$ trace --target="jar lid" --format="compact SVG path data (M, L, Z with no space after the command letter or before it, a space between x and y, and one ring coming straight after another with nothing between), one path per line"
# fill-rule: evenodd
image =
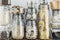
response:
M11 5L11 0L1 0L1 4L4 5Z
M20 14L24 13L24 8L21 6L12 6L12 13L15 14Z
M35 8L35 3L31 1L27 3L29 8Z
M52 1L54 2L50 2L51 8L52 10L59 9L60 9L60 1Z

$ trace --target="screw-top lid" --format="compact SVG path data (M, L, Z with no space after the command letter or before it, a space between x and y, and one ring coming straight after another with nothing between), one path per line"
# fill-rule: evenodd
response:
M5 5L11 5L11 0L2 0L2 3L0 4Z
M15 14L20 14L24 13L24 8L21 6L13 6L12 9L12 13Z
M59 9L60 9L60 0L58 0L50 2L51 8L52 10Z
M41 4L45 4L49 2L46 0L41 0L40 4L41 2Z
M35 3L34 3L31 1L27 3L28 7L31 8L35 8Z

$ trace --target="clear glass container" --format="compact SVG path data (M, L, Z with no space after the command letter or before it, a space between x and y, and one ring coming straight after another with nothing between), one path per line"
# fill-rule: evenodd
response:
M51 14L51 32L52 36L51 34L52 37L50 38L54 38L57 39L55 38L59 39L60 37L60 1L58 0L54 0L56 1L51 1L50 4L52 13Z
M48 3L47 4L44 0L41 4L40 2L40 9L37 16L38 16L38 23L37 21L38 25L39 35L39 39L49 39L49 14Z
M5 26L9 24L11 20L10 15L11 17L10 13L9 8L8 6L0 6L0 12L1 10L0 15L0 26Z
M28 3L28 6L26 16L26 38L29 39L36 39L38 34L37 31L36 20L36 16L37 18L36 13L35 5L32 1Z
M24 36L24 25L23 26L22 15L21 15L23 13L22 11L24 10L21 11L21 12L19 11L20 10L20 7L19 6L15 6L13 7L13 13L12 14L14 15L12 17L13 22L12 23L14 24L12 25L12 37L13 37L13 39L23 39ZM19 9L19 10L18 9Z
M9 37L9 33L8 30L9 32L8 27L10 27L11 20L10 7L11 6L5 5L0 5L0 38L4 39L8 39ZM5 36L6 36L6 37L5 38Z

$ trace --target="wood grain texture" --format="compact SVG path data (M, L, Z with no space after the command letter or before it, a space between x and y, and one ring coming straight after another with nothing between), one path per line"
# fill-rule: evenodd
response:
M50 2L51 8L52 9L60 9L60 1L52 1L54 2Z

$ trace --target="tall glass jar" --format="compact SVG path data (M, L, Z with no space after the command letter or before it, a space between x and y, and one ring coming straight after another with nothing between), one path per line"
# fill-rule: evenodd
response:
M48 2L47 4L45 0L43 0L43 1L40 5L40 9L38 13L38 24L39 34L39 38L42 39L49 39L49 13L48 6Z
M13 12L12 15L13 13L12 19L13 17L13 22L12 31L12 35L13 39L23 39L24 35L24 28L22 20L22 16L21 15L23 12L22 13L23 9L21 12L20 6L14 6L13 8Z
M9 37L8 27L10 27L9 24L10 26L11 20L10 15L11 17L10 12L10 7L7 5L0 5L0 32L0 36L3 36L5 35L6 37L6 38L10 38ZM1 34L2 32L4 35L2 35ZM5 39L3 37L1 38ZM1 29L2 29L2 30L1 31ZM6 35L5 34L6 33Z
M52 33L51 31L52 37L53 38L60 38L60 0L54 0L56 1L51 1L50 4L52 13L51 16L52 14L51 20L52 18L51 22L52 20L51 24L51 27L52 31L51 29Z
M28 3L28 9L27 7L28 11L27 9L26 21L26 38L29 39L36 39L38 34L37 33L36 19L36 15L35 4L33 2L29 2L31 3ZM29 6L29 4L30 4L30 5Z

